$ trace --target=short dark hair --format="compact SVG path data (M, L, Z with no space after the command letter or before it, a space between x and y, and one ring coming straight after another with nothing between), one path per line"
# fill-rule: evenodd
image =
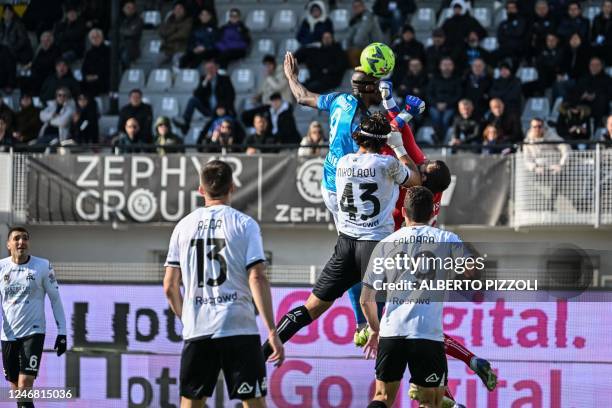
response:
M262 64L270 63L276 66L277 64L276 59L273 55L269 54L265 54L262 60Z
M11 227L10 227L7 235L7 239L10 239L11 234L14 232L22 232L27 234L29 239L30 234L28 230L21 226L13 226Z
M138 88L135 88L130 90L128 95L130 96L135 93L137 93L141 96L143 95L142 90Z
M432 170L427 172L425 181L423 182L423 186L430 190L431 192L436 193L440 193L447 189L450 184L451 180L451 176L450 171L445 162L440 160L435 160L427 163L427 169L433 168Z
M282 97L280 93L279 92L275 92L270 95L270 100L281 99L282 101Z
M218 199L226 196L230 192L232 185L232 168L225 162L218 160L214 160L207 163L202 169L200 173L200 184L206 192L211 198Z
M404 206L407 216L411 221L419 223L428 223L432 216L433 212L433 193L425 187L421 186L414 186L407 189L404 201Z
M362 146L367 149L378 153L386 144L386 138L382 138L370 137L362 133L362 131L375 135L386 136L391 132L391 127L386 117L381 112L376 112L362 120L359 127L352 135L353 138L359 146Z

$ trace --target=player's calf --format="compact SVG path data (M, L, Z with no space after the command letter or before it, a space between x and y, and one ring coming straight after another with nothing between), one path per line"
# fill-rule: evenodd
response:
M266 408L266 405L265 398L261 397L257 398L255 398L243 401L242 402L243 407L246 408Z
M200 399L199 400L191 399L185 397L181 397L181 401L180 408L204 408L205 404L206 398Z

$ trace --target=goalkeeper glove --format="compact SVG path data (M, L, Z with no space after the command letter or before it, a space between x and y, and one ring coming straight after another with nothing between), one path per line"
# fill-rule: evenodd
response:
M425 102L418 97L411 95L407 95L405 99L405 111L400 113L400 115L405 122L409 122L411 119L420 115L424 112L425 108Z
M389 111L397 111L399 110L395 101L393 98L392 89L392 83L389 81L380 80L379 85L379 90L381 94L382 98L382 103L385 109Z
M398 158L407 155L407 152L403 144L403 139L401 133L397 131L393 131L388 135L386 143L392 149Z
M60 356L66 352L67 346L67 339L66 335L58 335L55 342L54 349L57 352L57 356Z

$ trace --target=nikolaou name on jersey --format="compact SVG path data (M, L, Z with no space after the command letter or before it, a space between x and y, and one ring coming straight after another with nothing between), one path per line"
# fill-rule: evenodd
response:
M350 167L346 168L338 167L336 173L337 177L351 177L368 178L372 178L376 177L376 168L356 168Z

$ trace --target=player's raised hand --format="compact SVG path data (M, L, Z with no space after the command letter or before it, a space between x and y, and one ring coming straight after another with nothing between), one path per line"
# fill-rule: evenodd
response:
M67 346L67 339L66 335L58 335L55 342L54 346L54 350L57 352L57 356L60 356L66 352Z
M269 335L268 340L269 344L272 349L272 353L268 359L268 362L272 362L277 367L281 365L285 359L284 348L283 344L280 339L277 333L275 332Z
M378 348L379 340L379 336L378 332L372 332L371 330L368 340L365 345L364 348L365 359L371 359L376 358Z
M284 73L288 79L297 78L299 70L297 59L295 57L291 52L286 52L284 59Z
M392 92L392 83L389 81L381 80L379 83L379 90L383 99L387 100L392 98L393 97Z
M405 110L414 117L415 117L423 113L425 109L425 102L420 98L416 96L411 95L407 95L405 99Z

